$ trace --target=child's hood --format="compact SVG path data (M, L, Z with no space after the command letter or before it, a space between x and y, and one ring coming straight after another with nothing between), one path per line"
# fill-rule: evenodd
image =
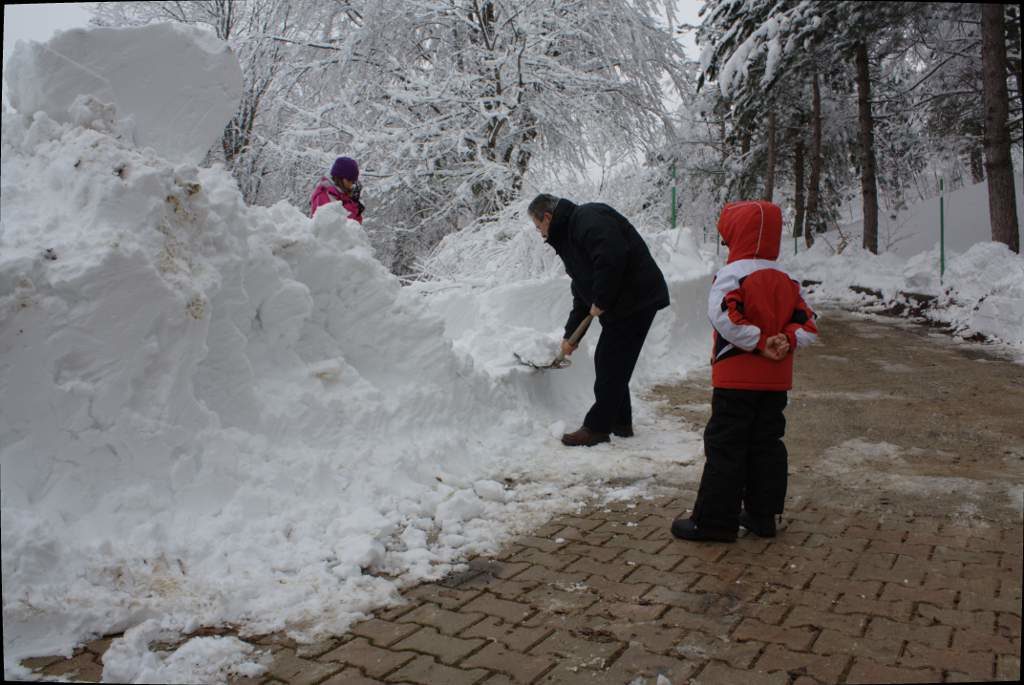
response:
M728 264L743 259L759 259L774 260L778 258L780 249L782 225L781 209L776 205L767 201L744 201L725 204L716 227L729 248Z

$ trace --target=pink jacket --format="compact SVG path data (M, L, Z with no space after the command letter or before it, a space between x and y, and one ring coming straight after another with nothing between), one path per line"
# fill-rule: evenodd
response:
M341 201L349 213L349 218L362 223L363 219L359 203L335 185L329 177L322 177L313 192L310 200L312 217L315 213L318 207L333 201Z

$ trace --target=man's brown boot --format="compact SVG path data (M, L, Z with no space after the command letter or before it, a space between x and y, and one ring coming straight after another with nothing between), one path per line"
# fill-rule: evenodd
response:
M564 434L561 439L563 444L569 446L591 446L605 442L609 442L610 438L608 433L599 433L592 431L587 426L583 426L574 432Z

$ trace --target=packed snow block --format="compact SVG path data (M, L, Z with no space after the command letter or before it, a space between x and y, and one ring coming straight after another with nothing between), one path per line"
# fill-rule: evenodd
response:
M195 27L176 24L159 24L136 28L76 29L59 33L47 43L19 42L11 55L6 72L10 102L17 111L29 116L41 110L59 123L83 123L83 118L96 119L83 110L83 103L92 103L87 109L95 112L100 106L114 107L122 128L138 146L153 148L162 158L181 163L200 163L221 134L237 108L241 94L242 74L238 61L227 45L208 31Z

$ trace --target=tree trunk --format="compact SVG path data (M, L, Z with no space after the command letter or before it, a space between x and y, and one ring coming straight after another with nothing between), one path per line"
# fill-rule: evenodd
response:
M983 148L977 145L973 145L970 150L970 166L973 182L977 184L985 181Z
M770 202L773 200L775 177L776 153L776 116L774 111L770 111L768 115L767 128L767 146L766 175L764 195L764 199Z
M1007 62L1004 35L1004 10L1002 4L987 3L982 5L981 37L982 43L983 98L985 109L985 132L984 136L985 166L988 178L988 190L992 240L1005 243L1015 252L1020 252L1018 220L1016 209L1008 120Z
M808 184L808 196L805 223L806 228L804 232L806 245L809 249L813 245L815 232L819 232L820 221L818 216L819 198L819 188L822 165L822 133L820 92L818 76L815 72L812 79L812 101L811 144L810 153L811 157L810 176Z
M861 169L861 178L863 205L863 247L873 253L878 254L878 204L875 155L871 106L870 78L867 45L865 41L859 41L855 47L856 80L858 95L858 109Z
M793 236L798 237L802 235L804 230L805 207L804 206L804 144L802 131L798 131L795 144L794 157L794 191L795 215L793 229Z

